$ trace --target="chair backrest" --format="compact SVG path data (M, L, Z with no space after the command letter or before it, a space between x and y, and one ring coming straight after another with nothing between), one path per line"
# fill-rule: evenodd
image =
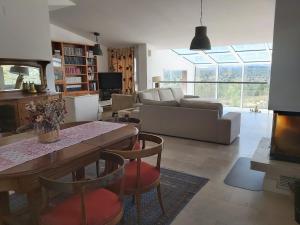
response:
M164 142L162 138L156 135L148 134L144 133L140 133L138 136L138 141L142 144L142 148L139 150L129 149L131 150L109 150L109 151L117 154L122 156L123 158L131 160L137 160L137 183L136 185L138 190L140 184L141 161L142 158L144 158L152 156L157 155L156 167L159 171L160 169L161 159L161 155L163 148L163 146ZM151 145L148 147L146 147L146 142L151 142Z
M85 180L70 182L63 182L55 180L50 179L45 177L40 177L39 180L42 188L43 194L43 205L42 210L47 208L49 200L49 191L55 192L62 193L60 192L67 193L80 193L81 199L82 218L83 224L87 224L83 221L86 221L86 211L85 207L84 194L86 189L95 188L101 188L109 186L115 183L121 179L121 181L124 174L124 158L121 156L111 152L107 152L103 151L100 155L100 159L107 160L113 162L119 166L112 172L108 173L104 176L95 179L89 180ZM123 185L121 182L120 195L122 195L123 190Z

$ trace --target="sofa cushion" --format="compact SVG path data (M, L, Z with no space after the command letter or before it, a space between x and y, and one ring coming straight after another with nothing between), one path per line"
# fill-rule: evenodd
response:
M216 102L204 101L200 99L184 99L184 98L180 100L180 106L182 107L193 108L206 109L213 110L217 110L220 118L223 114L223 105L220 103Z
M184 98L184 96L183 92L181 88L171 88L172 93L176 101L179 103L182 98Z
M175 99L172 92L170 88L160 88L162 89L158 89L159 95L161 101L174 101Z
M179 104L176 100L166 101L159 101L144 99L143 104L148 105L152 105L167 106L179 106Z
M148 90L147 90L139 92L139 98L140 102L145 103L143 102L146 98L148 100L160 101L159 92L158 94L158 89L150 89Z

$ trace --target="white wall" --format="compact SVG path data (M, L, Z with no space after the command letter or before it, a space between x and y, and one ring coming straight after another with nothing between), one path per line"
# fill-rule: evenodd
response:
M147 80L148 88L153 86L152 85L152 77L155 76L161 76L162 79L163 77L163 71L166 70L183 70L187 71L187 80L190 81L194 79L195 66L191 63L186 60L181 56L177 55L176 53L169 49L158 49L153 46L148 45L148 49L147 72ZM188 84L187 87L187 94L193 94L194 92L194 85L192 84Z
M147 44L140 44L135 48L136 56L136 60L137 79L137 83L138 91L144 90L148 88L149 87L151 88L150 84L148 84L147 68Z
M300 65L299 61L300 57L300 27L297 22L300 21L300 15L299 11L300 7L300 0L277 0L275 18L274 35L273 46L272 67L270 88L269 109L283 111L291 111L300 112Z
M0 0L0 58L28 59L51 60L51 46L49 28L49 16L47 0Z

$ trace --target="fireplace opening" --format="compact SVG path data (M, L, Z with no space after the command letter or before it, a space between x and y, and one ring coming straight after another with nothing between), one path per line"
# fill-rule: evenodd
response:
M272 136L271 145L270 158L273 159L293 162L300 163L300 113L275 111L274 114L273 123Z

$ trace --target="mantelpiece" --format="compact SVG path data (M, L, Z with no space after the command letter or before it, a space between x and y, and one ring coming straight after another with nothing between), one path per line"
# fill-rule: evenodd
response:
M61 96L57 93L48 93L50 92L31 94L22 92L22 90L18 89L13 89L9 90L0 90L0 132L11 132L15 131L17 127L24 125L28 123L27 118L27 113L25 109L26 104L32 101L37 102L49 100L54 98L58 98ZM12 59L6 59L0 58L0 65L6 65L25 66L35 67L39 69L40 84L45 90L47 86L46 73L46 67L49 62L50 61L40 60Z

